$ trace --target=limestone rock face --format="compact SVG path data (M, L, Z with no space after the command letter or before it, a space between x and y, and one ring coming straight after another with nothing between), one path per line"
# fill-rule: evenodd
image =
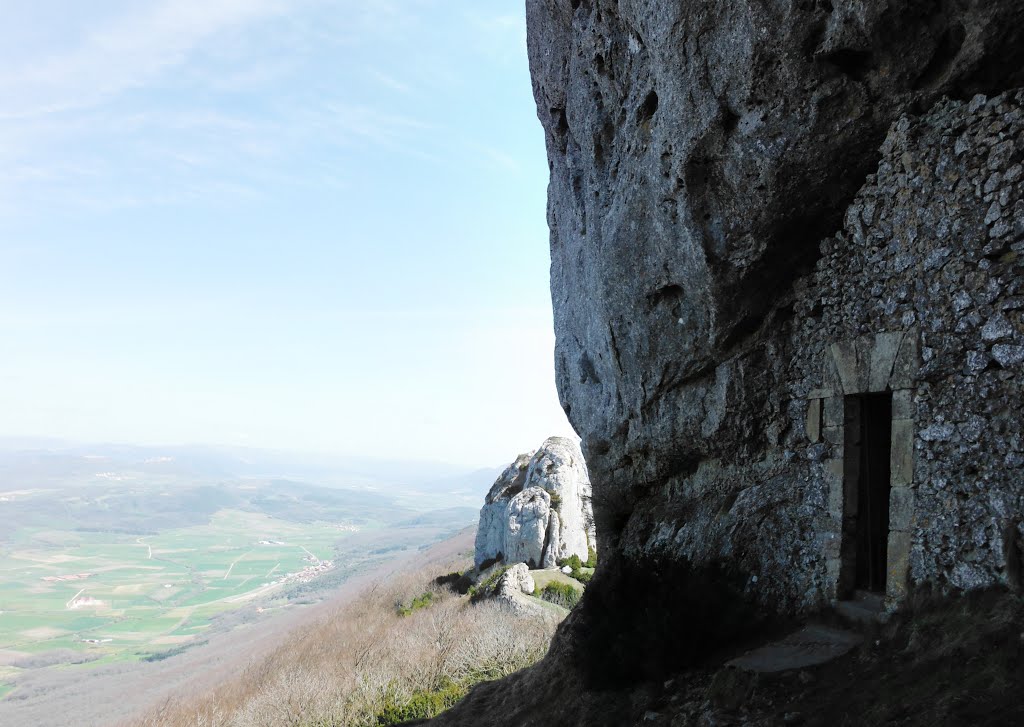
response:
M552 437L545 441L541 448L534 453L520 455L499 477L487 495L481 514L476 538L475 563L478 567L487 560L500 559L512 563L522 562L534 567L551 567L560 559L575 554L584 560L588 557L588 547L596 547L591 502L591 488L586 466L578 446L568 438Z
M820 240L840 228L847 205L879 160L878 149L889 126L904 112L924 110L944 95L962 98L1024 84L1024 3L1018 0L934 4L905 0L752 3L723 0L697 3L662 0L527 0L529 54L538 113L545 130L550 168L548 220L551 231L551 285L555 316L557 382L564 409L584 441L584 452L598 485L598 520L629 512L635 489L692 468L719 444L744 447L754 442L755 432L722 433L727 391L757 384L731 379L717 364L759 342L755 335L793 280L813 268Z

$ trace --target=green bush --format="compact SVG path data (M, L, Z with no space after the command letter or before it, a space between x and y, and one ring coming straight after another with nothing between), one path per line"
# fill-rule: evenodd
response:
M584 566L578 555L574 554L567 558L561 559L557 561L558 566L561 567L569 566L573 571L577 571Z
M432 592L428 591L413 599L410 605L398 604L398 614L401 616L407 616L416 611L428 607L433 603L434 595Z
M469 688L459 683L446 680L439 688L429 691L417 691L407 701L401 702L393 691L385 695L383 706L376 716L377 725L382 727L400 724L413 719L430 719L453 706L467 694Z
M592 548L588 548L588 558L586 562L582 562L578 556L574 554L567 558L561 559L557 562L559 567L563 567L568 566L571 570L570 576L583 584L590 582L593 573L585 572L581 569L585 568L592 569L596 567L597 557L596 551Z
M581 593L579 589L569 584L553 581L545 586L539 593L539 597L544 600L571 610L571 609L577 605L581 597Z
M468 591L472 602L476 602L488 595L493 588L499 578L507 571L510 566L504 566L494 570L488 578L474 586L470 587Z

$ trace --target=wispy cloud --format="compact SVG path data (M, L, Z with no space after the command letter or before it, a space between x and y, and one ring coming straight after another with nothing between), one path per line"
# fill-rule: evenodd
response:
M128 89L138 87L162 72L182 62L200 43L218 34L254 21L277 15L288 7L284 0L161 0L101 27L89 29L75 48L59 53L27 58L21 64L0 67L0 118L17 118L90 106Z
M468 41L454 58L423 41L424 28L442 11L444 0L133 0L103 5L108 15L69 5L68 37L16 47L17 32L0 28L0 46L9 41L6 55L0 47L0 218L62 207L96 210L214 200L228 205L279 193L280 188L347 188L367 175L367 160L379 155L397 155L448 168L466 165L518 172L519 162L492 140L475 145L466 139L465 118L451 118L451 107L479 92L463 57L492 58L513 48L523 23L517 16L478 12L469 3L452 12L442 31ZM44 29L39 15L33 27Z
M412 89L409 85L399 80L388 74L376 69L371 69L369 73L371 79L383 86L402 93L408 93Z

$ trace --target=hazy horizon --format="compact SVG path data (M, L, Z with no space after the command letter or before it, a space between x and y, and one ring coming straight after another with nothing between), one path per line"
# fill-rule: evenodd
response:
M288 452L438 461L479 468L505 462L554 434L572 435L555 396L545 203L547 164L528 73L522 9L463 0L362 3L346 0L111 0L87 4L45 0L12 7L0 32L0 235L0 333L7 344L0 362L0 436L153 445L241 446Z
M196 442L168 442L145 444L115 441L91 441L46 437L0 435L0 455L34 455L41 454L64 455L102 459L112 454L145 453L149 456L169 455L172 462L175 454L193 454L205 452L243 457L248 454L261 461L275 461L283 464L315 466L322 465L335 466L354 463L370 465L374 463L404 468L425 467L420 479L428 479L436 474L442 476L502 469L523 452L508 455L503 460L491 462L458 462L435 458L389 457L354 453L257 447L245 445L230 445ZM538 443L522 452L535 450L542 442ZM571 435L578 442L578 437Z

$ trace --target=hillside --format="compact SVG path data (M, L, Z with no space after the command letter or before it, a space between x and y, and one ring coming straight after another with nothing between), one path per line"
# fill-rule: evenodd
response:
M215 685L207 678L191 690L175 694L132 723L144 727L189 727L195 725L271 727L282 725L393 725L412 717L430 715L460 699L472 683L500 678L536 662L546 653L558 617L520 617L496 601L476 601L435 583L435 577L472 564L472 532L466 532L407 561L398 573L363 582L360 592L339 608L320 613L286 635L280 645Z

